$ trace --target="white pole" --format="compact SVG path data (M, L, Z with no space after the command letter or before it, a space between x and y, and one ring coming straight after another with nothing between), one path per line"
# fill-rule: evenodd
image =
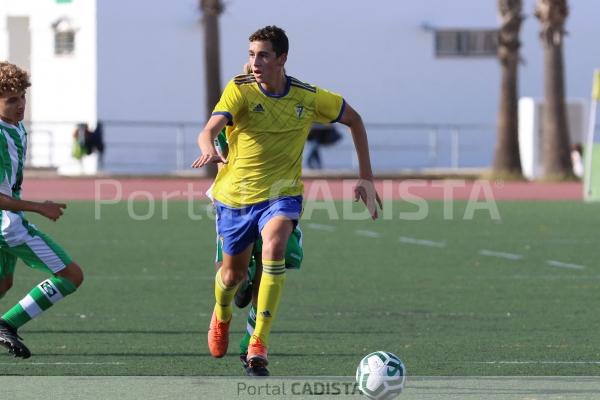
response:
M592 194L592 156L594 148L594 137L596 121L597 104L600 97L600 69L594 71L594 78L590 110L588 134L585 152L584 186L585 193L584 194L584 198L589 198Z
M456 128L452 130L451 135L451 168L454 169L458 169L459 165L460 149L459 136L459 132L457 128Z

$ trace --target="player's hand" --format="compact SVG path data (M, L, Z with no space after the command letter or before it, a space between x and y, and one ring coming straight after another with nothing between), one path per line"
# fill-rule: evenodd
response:
M45 201L44 203L40 203L38 210L38 213L51 220L54 221L58 220L63 214L63 210L68 206L63 203L55 203L51 201Z
M378 218L378 210L377 205L379 205L379 209L383 210L382 202L376 190L372 181L364 179L359 179L354 189L355 201L361 200L366 206L372 219L374 220Z
M210 144L206 144L201 142L200 145L201 156L198 157L191 165L192 168L199 168L210 163L227 163L227 161L216 149L214 145Z
M199 168L204 166L210 163L222 163L226 164L228 162L227 161L223 156L218 153L214 154L203 154L196 159L191 165L192 168Z

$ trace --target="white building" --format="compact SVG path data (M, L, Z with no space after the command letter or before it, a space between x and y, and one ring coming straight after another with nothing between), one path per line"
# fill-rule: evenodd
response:
M222 83L239 72L246 58L248 35L258 28L272 23L285 28L291 41L287 67L289 75L343 94L347 101L359 111L368 125L376 170L457 166L487 166L492 158L499 90L500 69L493 52L493 31L499 26L495 1L474 0L425 0L410 3L394 0L367 2L356 0L306 0L294 3L278 0L228 0L221 19ZM0 0L0 58L20 64L31 71L33 85L30 93L31 165L54 165L64 172L76 172L81 167L70 156L74 123L103 121L106 145L105 169L112 172L164 173L187 168L197 153L194 137L205 119L203 38L198 0ZM598 0L577 0L572 2L565 48L567 97L589 99L593 68L600 66L600 52L594 51L600 32ZM520 69L520 96L543 98L542 50L538 38L539 22L532 16L535 0L525 0L524 12L527 16L522 29L522 56L526 62ZM341 145L325 150L325 167L348 168L353 165L350 139L346 137Z

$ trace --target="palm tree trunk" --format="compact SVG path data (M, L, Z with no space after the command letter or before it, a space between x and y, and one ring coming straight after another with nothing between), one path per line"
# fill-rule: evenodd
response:
M563 175L568 176L572 174L572 168L570 154L570 145L564 89L564 70L562 49L562 45L553 45L545 44L544 64L545 74L544 81L545 99L546 105L544 115L543 135L544 143L543 149L544 159L544 167L546 175Z
M544 50L544 77L545 109L543 115L543 145L542 150L544 171L547 179L563 179L573 177L572 167L570 155L570 145L565 98L564 68L562 44L565 33L564 28L565 21L568 15L568 6L566 0L538 0L536 7L536 17L540 20L542 27L540 34Z
M221 93L220 58L219 16L223 11L224 8L220 0L200 0L200 7L203 14L202 20L204 33L204 48L205 70L206 119L210 118L213 109L220 97ZM216 164L210 164L206 166L207 168L207 175L212 177L216 176L217 170Z
M501 82L500 104L498 116L497 137L493 167L493 175L505 177L522 178L522 173L518 137L518 71L520 42L519 37L520 29L523 18L521 13L522 7L522 0L498 0L498 6L502 20L502 24L498 37L498 56L501 66L502 75Z

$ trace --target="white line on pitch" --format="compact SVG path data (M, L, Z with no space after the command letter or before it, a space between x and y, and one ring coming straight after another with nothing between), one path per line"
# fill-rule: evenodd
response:
M0 365L124 365L127 363L121 362L31 362L27 363L19 362L10 363L6 362L2 362Z
M446 247L446 243L444 242L438 242L429 240L419 239L409 237L405 237L403 236L398 239L401 243L418 245L432 247L442 248Z
M575 269L580 270L585 269L585 266L575 264L565 263L558 261L552 260L548 260L545 262L549 265L556 267L562 268Z
M355 234L359 235L360 236L364 236L368 237L377 238L382 236L381 233L373 231L367 230L355 230Z
M504 252L497 252L484 249L483 249L479 251L479 254L484 256L497 257L512 260L519 260L523 258L523 256L519 254L510 253Z
M518 364L518 365L523 364L562 364L566 365L585 364L589 365L592 364L596 365L600 364L600 361L486 361L482 362L473 362L476 364L507 364L511 365Z
M335 227L330 225L326 225L313 223L310 223L306 225L309 226L307 227L317 230L330 231L330 232L335 230Z

